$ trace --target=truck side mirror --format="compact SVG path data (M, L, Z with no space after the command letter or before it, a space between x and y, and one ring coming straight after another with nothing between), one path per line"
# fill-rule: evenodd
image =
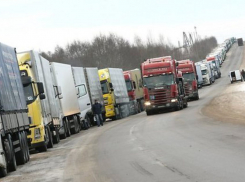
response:
M59 95L58 96L59 99L63 99L63 95L61 94Z
M37 84L36 82L39 94L43 94L44 92L44 87L42 82L37 82Z
M176 83L179 84L179 78L176 78Z
M113 93L114 89L113 88L110 89Z
M136 84L134 80L133 83L133 88L136 89Z
M57 87L58 95L61 95L62 93L61 87L59 86Z
M43 93L39 95L40 100L42 100L46 98L45 94Z
M22 76L21 78L23 86L25 87L32 83L31 77L29 76Z
M109 83L109 87L112 88L113 88L113 84L111 83Z

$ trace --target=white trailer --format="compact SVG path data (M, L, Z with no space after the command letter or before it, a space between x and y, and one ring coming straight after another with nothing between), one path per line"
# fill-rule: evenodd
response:
M58 95L61 95L61 89L62 91L62 99L59 99L60 108L62 112L63 117L62 120L62 127L60 131L62 139L63 138L67 138L65 137L70 136L71 133L74 134L79 132L81 123L79 122L80 109L77 97L77 91L75 87L73 75L71 66L67 64L64 64L52 62L50 65L51 67L51 71L53 79L53 84L55 88L57 88Z
M75 86L77 90L77 97L80 109L80 122L82 123L82 127L86 130L89 126L90 122L90 115L92 114L91 107L91 101L89 95L88 88L84 72L84 68L80 67L72 67L72 71L73 73Z
M203 79L201 67L200 63L195 63L197 76L198 76L198 88L201 88L203 84Z
M106 116L105 115L105 106L102 92L101 85L98 73L98 68L86 67L88 68L84 68L84 71L87 85L88 89L89 96L90 98L91 104L94 104L95 99L96 100L101 104L102 104L102 115L105 121ZM96 125L96 124L93 119L94 118L93 115L90 119L92 125Z
M52 137L51 137L48 145L51 147L53 146L53 142L58 144L60 140L59 136L59 132L60 124L61 120L58 107L57 102L58 97L54 96L56 95L55 93L54 86L52 81L52 77L50 69L49 61L41 56L38 52L32 51L28 51L31 56L31 63L35 77L36 82L42 82L43 84L44 90L46 97L46 98L41 101L41 107L42 115L44 119L44 123L47 128L48 126L52 134Z

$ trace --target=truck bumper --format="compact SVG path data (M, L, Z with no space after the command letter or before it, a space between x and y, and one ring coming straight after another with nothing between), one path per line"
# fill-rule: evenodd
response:
M41 147L45 145L45 141L37 143L35 143L31 144L31 147L29 148L33 149L39 147Z
M170 103L158 105L151 104L150 106L145 106L146 111L161 110L175 108L178 106L178 102L173 102L171 103Z
M195 91L189 94L188 99L193 99L197 98L198 94L198 91Z
M105 106L106 114L106 118L111 118L115 116L116 114L115 115L115 110L114 105L107 105Z
M42 146L42 143L46 142L45 141L45 130L43 125L39 125L41 126L37 126L35 127L29 128L29 132L30 131L28 136L27 136L29 141L31 141L31 143L30 148L34 148L38 146Z

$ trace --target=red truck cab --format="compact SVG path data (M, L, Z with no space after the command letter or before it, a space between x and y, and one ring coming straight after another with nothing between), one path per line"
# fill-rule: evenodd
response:
M162 109L166 109L173 108L179 110L188 105L186 101L185 103L180 94L179 90L180 88L179 81L177 73L177 68L176 66L177 62L170 56L165 57L153 58L147 60L141 64L141 68L143 79L144 84L145 106L146 111L147 115L151 115L156 111Z
M181 71L183 75L184 80L184 84L185 90L189 100L194 99L194 100L198 100L199 98L197 82L197 76L195 64L194 62L188 59L186 60L182 60L177 62L179 63L177 67L178 71Z

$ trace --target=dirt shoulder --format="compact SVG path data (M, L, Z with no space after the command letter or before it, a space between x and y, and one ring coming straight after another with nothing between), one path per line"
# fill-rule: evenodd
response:
M207 116L219 121L228 122L239 124L245 124L245 82L240 82L242 83L235 83L228 86L220 95L216 97L206 106L202 109L202 113ZM240 70L245 68L245 55L244 53L242 63L240 67ZM245 48L244 46L244 50L245 52Z

